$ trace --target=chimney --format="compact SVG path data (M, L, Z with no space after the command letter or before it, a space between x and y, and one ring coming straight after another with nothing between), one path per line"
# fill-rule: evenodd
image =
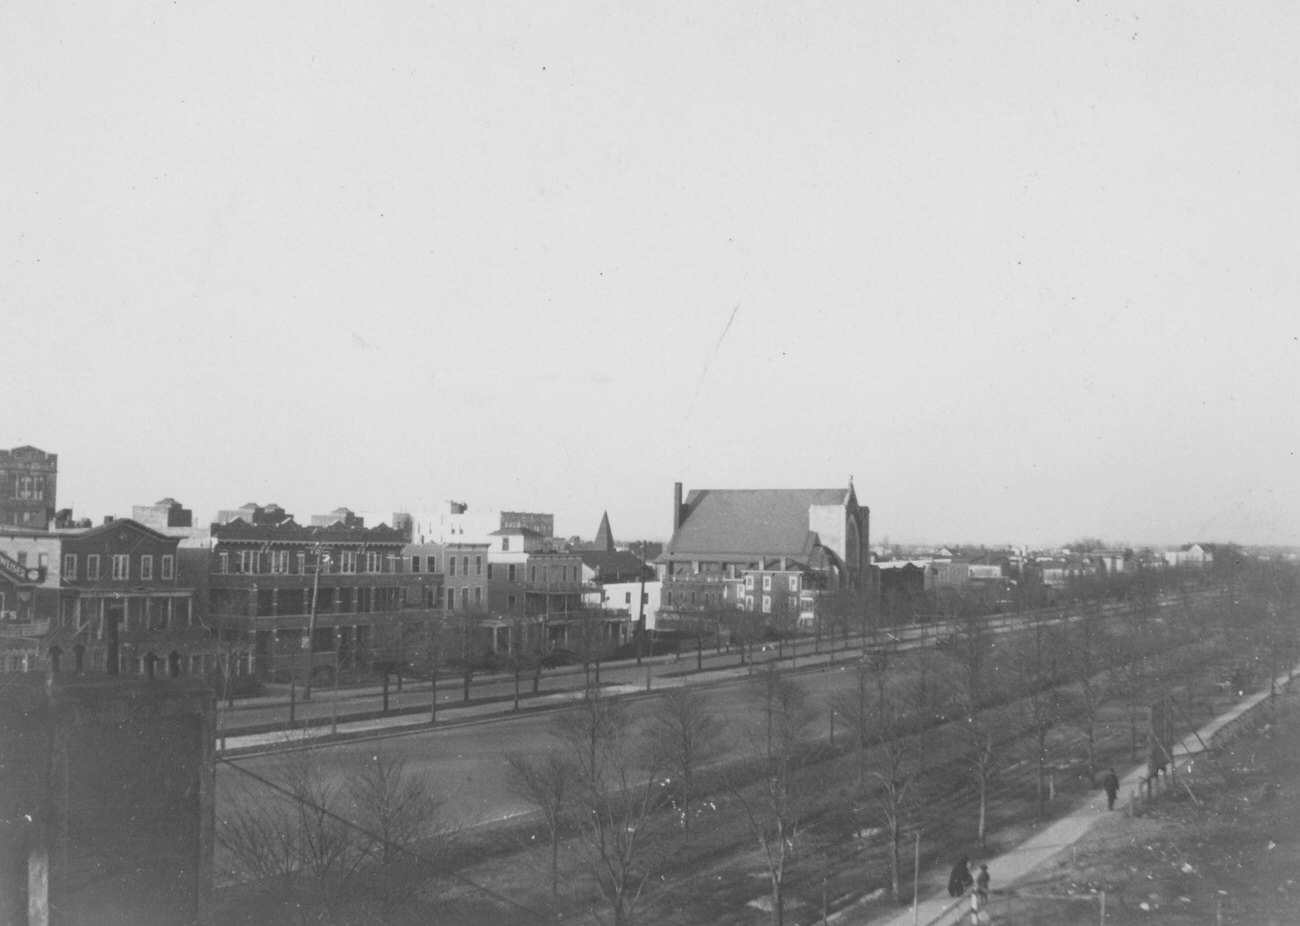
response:
M682 494L683 484L680 482L674 482L674 500L672 524L674 534L681 525L682 511Z

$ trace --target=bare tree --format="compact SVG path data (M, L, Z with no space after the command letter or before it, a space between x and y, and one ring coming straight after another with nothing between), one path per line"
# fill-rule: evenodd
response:
M697 787L696 778L702 767L720 755L723 748L719 737L726 724L711 712L705 695L696 688L682 687L667 691L658 699L651 720L650 732L677 805L684 838L689 838Z
M595 681L599 682L600 666L601 660L609 648L605 638L604 612L598 609L583 608L572 613L568 626L568 638L569 646L577 655L584 669L584 687L589 690L592 685L592 669L595 668Z
M352 832L363 855L362 867L367 893L377 897L383 909L388 910L413 896L429 879L428 865L437 863L450 855L456 846L454 837L461 824L438 823L446 803L445 795L435 792L428 782L411 769L403 758L377 752L364 760L347 778L346 791L352 817L358 825ZM414 864L416 847L425 870Z
M410 772L400 760L377 757L344 776L329 771L312 749L283 752L272 775L247 777L223 814L217 837L233 863L233 875L262 889L265 898L283 913L296 912L301 921L351 922L373 907L389 911L412 899L433 877L429 861L440 845L445 851L456 828L444 826L437 818L444 799L433 791L428 781Z
M1021 710L1032 735L1034 758L1036 765L1036 790L1038 814L1041 818L1046 812L1047 784L1048 738L1062 716L1062 704L1055 659L1049 652L1047 636L1042 624L1037 623L1030 638L1021 640L1015 650L1014 657L1019 688Z
M872 739L872 705L870 696L871 684L871 670L865 662L859 662L853 674L853 688L839 692L832 699L832 711L845 719L853 732L857 748L856 765L856 786L859 791L865 790L867 770L866 754Z
M1104 668L1100 647L1103 641L1100 607L1085 608L1078 619L1065 632L1067 671L1077 684L1080 725L1084 738L1090 786L1095 780L1097 768L1096 755L1096 738L1101 710L1112 694L1109 677Z
M978 799L977 838L981 849L986 845L989 786L996 769L994 727L985 710L993 695L986 671L991 648L991 640L986 621L968 609L961 617L958 630L953 639L952 652L960 667L954 679L955 687L954 693L960 716L959 727L966 741L963 757L974 778Z
M877 648L869 664L859 664L855 673L853 688L840 694L834 701L836 711L848 719L855 733L858 747L857 789L866 798L868 790L890 833L890 858L891 890L896 899L900 894L901 873L899 847L910 795L919 773L916 719L919 712L916 702L919 680L904 682L892 674L890 652ZM874 788L868 788L868 778L874 783Z
M654 865L651 852L656 842L656 812L661 808L664 792L659 757L646 740L638 737L622 704L595 688L584 701L557 716L554 731L574 769L573 798L579 837L599 892L608 904L614 926L626 926L634 922L636 908Z
M777 926L783 926L786 876L795 851L806 809L809 783L805 775L812 715L804 689L770 666L752 682L752 691L758 703L759 719L750 739L756 746L760 770L759 781L744 788L734 782L732 790L753 833L761 846L771 888L772 922Z
M573 798L571 783L576 775L571 762L561 755L549 752L541 757L532 757L519 753L507 754L509 770L509 786L514 793L537 807L543 817L550 844L550 869L552 894L558 894L559 878L559 846L565 815Z
M224 708L233 708L239 667L253 651L254 645L247 627L252 610L247 596L225 595L210 602L209 607L198 611L199 619L210 638L214 664L209 681L216 684L219 729L223 726Z
M488 651L486 630L483 626L484 613L478 610L455 610L447 609L436 628L435 650L441 664L454 667L461 677L463 702L470 699L473 674L475 669L484 659Z

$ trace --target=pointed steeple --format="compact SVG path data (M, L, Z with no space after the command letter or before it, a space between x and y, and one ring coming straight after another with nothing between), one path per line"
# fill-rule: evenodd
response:
M613 552L615 548L607 512L604 512L592 547L597 551Z

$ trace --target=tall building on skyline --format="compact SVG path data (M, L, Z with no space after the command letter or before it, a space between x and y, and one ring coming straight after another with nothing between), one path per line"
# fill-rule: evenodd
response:
M53 522L56 508L57 474L57 456L31 446L21 446L8 450L0 450L0 527L8 526L31 530L47 530Z

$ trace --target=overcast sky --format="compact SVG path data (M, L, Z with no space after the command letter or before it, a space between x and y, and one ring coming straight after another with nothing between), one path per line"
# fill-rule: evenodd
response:
M172 495L207 522L220 508L275 500L301 519L330 510L431 510L450 497L480 507L554 512L558 533L592 535L606 509L618 540L668 537L673 481L695 489L854 486L872 512L872 536L896 541L1062 543L1086 534L1124 543L1300 542L1297 398L1300 394L1300 6L1294 3L888 3L255 2L0 4L0 289L5 325L0 446L35 445L60 455L59 505L95 518Z

